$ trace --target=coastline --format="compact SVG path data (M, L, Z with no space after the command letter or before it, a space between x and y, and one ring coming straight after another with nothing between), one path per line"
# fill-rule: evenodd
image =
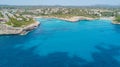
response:
M83 20L88 20L88 21L100 19L101 20L110 20L112 24L120 24L120 23L119 23L113 20L115 20L115 17L104 17L96 18L92 18L81 16L75 16L71 17L67 18L69 17L65 18L58 17L52 16L41 16L37 17L33 17L37 19L38 18L53 18L67 21L71 22L75 22Z
M20 35L24 35L31 31L32 30L38 27L40 23L36 21L35 22L31 24L24 27L13 27L6 24L0 24L0 35L15 35L19 34Z
M112 24L120 24L120 22L114 21L112 21Z
M14 34L24 35L28 33L32 30L36 28L40 25L40 22L39 22L35 20L35 22L24 27L13 27L6 24L0 24L0 35L16 35ZM83 20L88 20L89 21L99 19L104 20L108 20L112 21L112 24L116 24L120 24L120 23L116 23L118 22L114 21L114 17L108 17L96 18L92 18L81 16L76 16L64 18L60 17L48 16L40 16L38 17L34 17L34 19L41 18L53 18L67 21L71 22L75 22Z
M36 28L41 24L39 23L41 22L35 21L35 23L33 23L25 27L23 27L21 32L20 35L24 35L28 33Z
M53 18L63 20L72 22L76 22L82 20L94 20L98 18L92 18L81 16L76 16L64 18L60 17L50 16L40 16L38 17L33 17L36 18Z

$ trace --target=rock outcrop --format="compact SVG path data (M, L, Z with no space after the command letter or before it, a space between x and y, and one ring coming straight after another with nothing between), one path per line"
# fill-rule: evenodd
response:
M13 27L6 24L0 24L0 35L5 35L14 34L18 34L23 35L34 29L39 26L40 23L39 22L35 22L35 23L29 25L25 27Z

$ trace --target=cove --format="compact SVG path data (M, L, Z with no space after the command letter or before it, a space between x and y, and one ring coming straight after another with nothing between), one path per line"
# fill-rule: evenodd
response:
M119 61L120 63L120 25L115 25L111 24L111 21L105 20L98 20L88 21L86 20L74 22L74 23L62 20L51 18L48 19L44 18L38 18L40 19L35 19L41 23L41 24L38 28L34 30L27 35L21 36L17 35L9 36L0 36L0 66L3 67L22 67L20 66L24 67L28 66L29 67L104 67L118 67L120 66Z

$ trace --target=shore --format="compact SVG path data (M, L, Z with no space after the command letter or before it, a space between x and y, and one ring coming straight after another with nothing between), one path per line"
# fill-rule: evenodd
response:
M112 24L120 24L120 22L114 21L112 21Z
M35 21L35 22L27 26L23 27L13 27L6 24L0 24L0 35L4 35L15 34L25 35L26 34L32 30L38 27L40 23L40 22ZM114 22L114 17L108 17L96 18L92 18L80 16L77 16L64 18L51 16L40 16L38 17L34 17L35 19L38 18L54 18L58 19L72 22L76 22L82 20L96 20L97 19L108 20L112 21L113 24L120 24L120 23L119 23L115 21Z
M9 35L10 33L10 35L14 34L18 34L22 35L26 34L32 30L39 26L40 23L36 21L36 22L33 23L27 26L23 27L13 27L6 24L0 24L0 35Z
M120 24L120 23L119 23L113 20L115 20L115 17L104 17L96 18L92 18L81 16L76 16L64 18L51 16L40 16L38 17L33 17L36 18L54 18L67 21L74 22L75 22L83 20L94 20L98 19L103 20L108 20L112 21L112 24Z
M60 17L48 16L41 16L37 17L33 17L36 18L54 18L67 21L74 22L76 22L82 20L95 20L97 18L92 18L81 16L68 17L64 18Z

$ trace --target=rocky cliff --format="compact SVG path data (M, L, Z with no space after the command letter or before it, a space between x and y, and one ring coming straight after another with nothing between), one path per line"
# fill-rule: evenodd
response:
M22 35L25 34L39 26L40 23L39 22L35 22L35 23L29 25L25 27L14 27L4 24L0 24L0 35L4 35L13 34L18 34Z

